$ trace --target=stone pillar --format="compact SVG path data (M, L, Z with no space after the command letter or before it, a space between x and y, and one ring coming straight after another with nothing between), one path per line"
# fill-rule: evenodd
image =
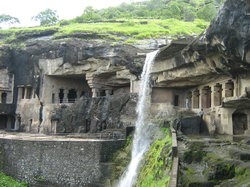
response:
M214 104L215 102L215 96L214 98L215 94L215 87L211 86L211 91L210 89L211 93L211 108L212 108L216 105Z
M64 94L63 103L68 103L68 94L69 90L65 89L64 90Z
M28 98L27 97L27 88L26 87L22 88L24 89L24 99Z
M18 100L21 100L22 98L22 87L18 87Z
M224 134L233 135L233 124L232 115L235 110L236 109L228 108L221 108L221 126L222 132L220 133Z
M7 119L7 130L10 130L11 129L11 125L12 121L10 116L8 116Z
M134 81L132 80L130 80L130 93L133 93L134 91L133 86L134 88Z
M57 132L57 125L58 121L56 120L52 120L51 123L51 133L52 133L56 134Z
M95 88L92 88L92 97L100 97L101 94L99 89ZM105 92L106 94L106 91Z
M20 128L21 122L21 118L20 114L16 114L15 119L15 130L19 130Z
M249 110L246 112L247 116L247 130L245 131L245 135L250 135L250 111Z

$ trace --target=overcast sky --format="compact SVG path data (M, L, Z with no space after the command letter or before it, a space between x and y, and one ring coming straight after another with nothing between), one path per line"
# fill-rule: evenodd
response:
M92 6L97 9L105 8L111 6L116 6L122 3L123 2L128 2L139 1L137 0L0 0L0 14L7 14L16 17L20 20L22 26L31 26L35 24L39 24L31 20L32 17L36 15L40 12L48 8L53 9L51 10L56 10L59 16L59 19L69 19L73 18L82 14L85 7L88 6Z

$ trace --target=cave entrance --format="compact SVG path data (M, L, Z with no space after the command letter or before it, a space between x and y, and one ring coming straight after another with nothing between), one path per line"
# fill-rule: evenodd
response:
M70 103L74 103L77 97L77 93L75 89L70 89L67 96L68 96L68 102Z
M218 83L214 86L214 106L220 106L222 103L222 85Z
M232 116L233 124L233 134L236 135L244 134L245 130L246 131L248 127L247 119L247 115L243 113L239 112L235 112L235 114L234 112Z
M0 130L4 130L7 129L8 116L6 115L0 115Z
M5 92L1 94L1 102L2 104L6 104L7 100L7 92L6 94Z

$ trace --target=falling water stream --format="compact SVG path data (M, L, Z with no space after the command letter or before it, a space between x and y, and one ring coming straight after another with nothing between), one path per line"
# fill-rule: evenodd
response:
M135 132L133 140L132 151L132 157L130 162L126 170L122 176L117 186L120 187L132 187L136 180L137 179L140 163L143 159L145 154L149 148L152 138L150 124L147 120L148 112L150 105L150 97L151 89L149 83L150 85L150 74L154 60L155 57L158 52L159 51L155 51L147 54L145 62L141 76L141 80L139 94L139 99L137 105L136 112L137 110L137 118L135 126Z

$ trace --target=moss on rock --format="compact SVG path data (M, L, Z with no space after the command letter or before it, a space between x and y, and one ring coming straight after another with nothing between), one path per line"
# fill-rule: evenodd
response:
M147 186L156 187L161 187L166 186L169 182L170 178L170 174L172 163L172 156L171 158L172 151L171 147L172 149L171 137L168 129L164 128L164 137L158 139L153 142L145 158L144 163L141 169L136 186L139 187L149 187Z

